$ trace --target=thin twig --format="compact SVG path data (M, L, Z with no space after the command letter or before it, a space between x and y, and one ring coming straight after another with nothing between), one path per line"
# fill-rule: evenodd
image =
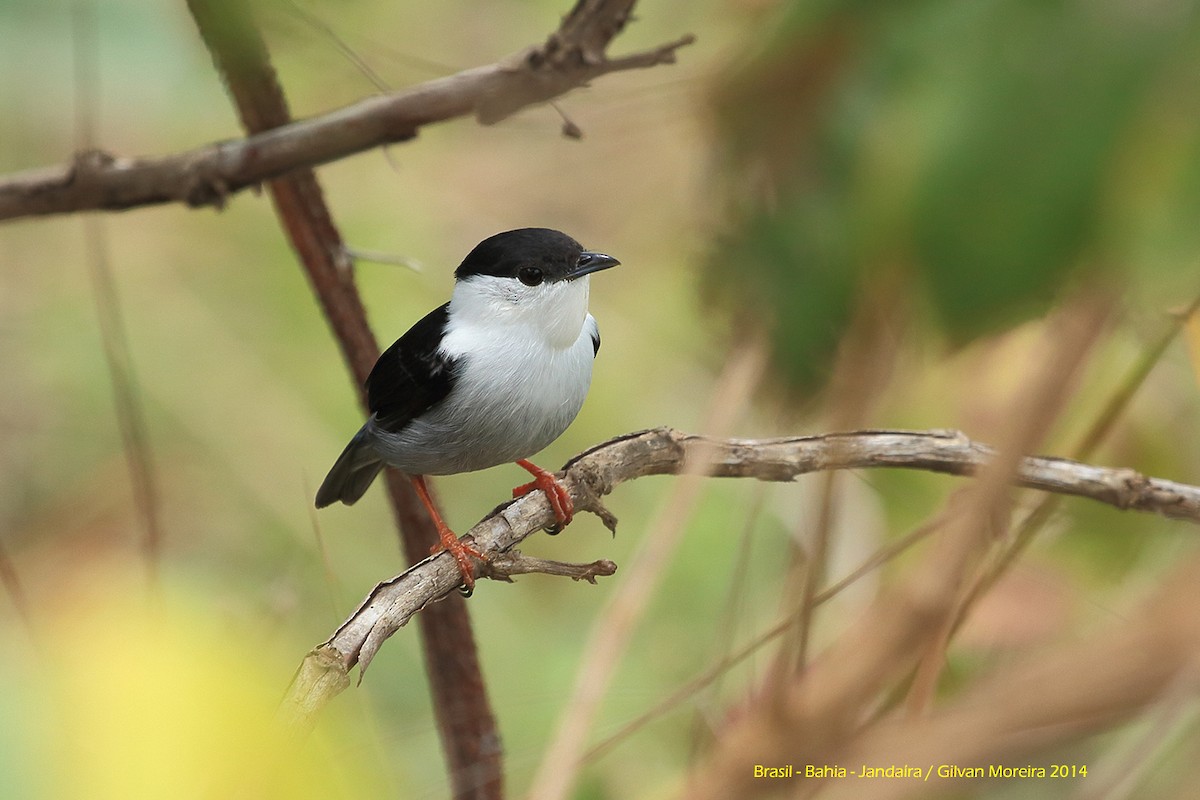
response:
M305 481L305 505L308 506L309 519L317 549L318 557L321 565L323 581L331 608L336 614L339 599L343 593L339 578L332 564L322 531L316 508L307 502L307 498L314 496Z
M616 573L618 567L612 561L602 560L581 564L556 561L527 556L516 550L511 550L498 554L480 567L480 576L511 583L512 576L537 573L554 576L568 577L576 581L584 581L595 585L597 577L609 577Z
M11 559L2 539L0 539L0 582L9 598L13 608L16 614L32 638L34 630L30 602L25 592L16 567Z
M344 58L356 68L381 93L392 91L393 87L375 70L351 47L342 39L332 27L318 17L291 0L282 0L289 12L305 22L308 26L322 34Z
M420 262L403 255L376 250L345 246L344 250L347 257L355 260L403 267L414 272L422 272L423 268Z
M796 612L789 609L780 619L738 650L725 653L703 672L682 685L671 694L640 715L623 724L621 728L590 748L582 759L585 764L600 758L637 731L666 714L702 690L714 684L730 669L736 666L767 644L794 628ZM815 596L812 601L813 606L819 606L832 599L861 578L889 562L933 532L942 523L942 519L935 519L918 527L900 539L881 548L853 571Z
M713 663L721 663L732 656L740 624L751 618L747 613L747 597L750 589L749 578L754 539L771 489L768 484L759 484L754 489L741 520L741 530L734 550L735 556L730 573L730 580L724 602L719 604L721 612L713 628L714 653ZM697 700L691 727L692 733L689 744L689 760L696 758L706 749L714 733L714 712L719 715L716 706L721 688L720 679L724 675L724 670L714 676L708 702ZM597 756L594 745L582 756L581 763L585 765ZM652 714L646 721L657 717ZM709 683L697 689L707 688ZM690 692L684 699L691 697ZM613 734L608 740L615 739Z
M114 404L134 501L143 529L141 548L151 595L157 593L163 536L158 489L144 412L141 404L119 296L109 260L110 249L103 219L87 215L83 220L86 260L93 292L102 347L112 386ZM94 0L75 0L72 17L75 94L75 119L77 143L81 151L90 148L94 142L97 115L95 106L99 92L99 59Z

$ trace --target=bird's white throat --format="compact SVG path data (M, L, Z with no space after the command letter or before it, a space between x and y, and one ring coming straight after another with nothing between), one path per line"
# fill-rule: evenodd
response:
M374 446L387 462L413 474L448 474L481 469L533 455L559 437L580 410L589 388L598 328L587 310L587 280L556 281L530 288L511 278L472 276L456 284L439 350L457 363L451 394L397 432L374 431Z
M534 286L527 286L513 279L482 275L475 275L456 282L450 304L450 328L469 328L482 335L535 337L538 343L555 350L570 348L578 339L587 316L589 293L589 276L584 276L575 280L547 282Z

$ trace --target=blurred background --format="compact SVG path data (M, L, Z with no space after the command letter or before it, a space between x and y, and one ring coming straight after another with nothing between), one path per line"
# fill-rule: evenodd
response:
M851 427L954 428L992 442L1037 360L1043 316L1082 287L1103 287L1119 302L1046 449L1067 455L1134 369L1153 368L1093 461L1200 484L1196 372L1200 325L1178 319L1200 289L1200 10L1195 2L921 2L645 0L612 55L696 34L675 65L606 76L557 103L585 136L564 138L558 111L540 106L489 128L464 119L424 129L416 141L323 166L318 174L349 246L403 257L420 268L361 262L356 275L377 337L386 345L450 294L453 267L482 237L517 226L555 226L624 263L592 281L592 306L604 339L587 405L572 428L537 459L548 468L617 433L663 425L701 433L723 365L765 335L768 368L750 403L732 410L731 434L760 437ZM253 775L258 796L443 796L447 788L414 630L404 630L385 645L364 684L337 698L308 743L261 744L276 773L247 758L304 652L325 639L375 583L404 569L382 490L353 507L313 512L313 491L361 420L344 364L267 201L244 191L219 212L168 206L104 215L90 240L78 215L0 223L0 683L0 793L14 797L150 797L197 782L244 787ZM782 611L790 563L817 525L819 485L710 481L609 693L592 738L602 741L775 621ZM318 115L377 91L368 77L339 51L338 38L395 89L492 61L546 38L569 2L419 3L258 0L256 11L296 117ZM1175 561L1196 551L1194 528L1072 499L969 619L950 651L948 690L1002 660L1119 620ZM96 70L89 73L97 146L120 155L165 155L240 135L240 127L182 2L96 1ZM470 604L515 796L528 787L581 662L589 629L623 572L592 587L542 576L480 586ZM78 142L71 2L0 0L0 174L67 161ZM577 797L662 797L762 676L769 647L586 764ZM923 473L871 471L839 481L831 581L934 514L961 481ZM620 486L607 503L622 521L616 538L586 514L561 536L529 539L524 552L561 560L630 562L673 483L655 477ZM163 545L151 571L126 459L100 321L118 311L145 425ZM506 497L524 473L504 467L436 481L449 524L463 532ZM1141 797L1174 786L1197 745L1194 713L1148 756ZM912 554L861 580L820 613L817 643L828 641ZM1079 743L1070 758L1093 762L1137 736L1137 723ZM976 785L968 789L998 797L1064 796L1074 787ZM98 240L110 268L117 304L94 276ZM1147 354L1177 324L1181 334L1155 361ZM179 761L160 773L139 767L167 753ZM145 610L152 570L160 598Z

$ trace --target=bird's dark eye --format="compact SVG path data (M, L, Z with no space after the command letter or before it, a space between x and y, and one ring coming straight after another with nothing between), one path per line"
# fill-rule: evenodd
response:
M542 283L545 278L541 269L534 267L526 267L519 270L518 277L521 282L528 286L536 286Z

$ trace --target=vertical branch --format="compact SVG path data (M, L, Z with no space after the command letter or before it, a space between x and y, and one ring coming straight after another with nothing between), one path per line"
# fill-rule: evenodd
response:
M156 590L162 539L158 491L144 414L140 401L119 298L109 261L109 248L104 222L94 214L83 217L86 258L92 285L102 346L112 385L113 397L135 504L143 526L143 553L151 592ZM99 89L98 50L93 0L75 0L72 17L75 99L75 118L77 149L83 153L95 146L96 104Z
M462 598L454 597L429 607L419 620L428 679L455 798L497 798L503 795L499 735L486 692L467 611ZM358 388L362 386L379 352L353 279L352 269L314 173L304 169L268 185L279 219L308 276ZM252 134L288 123L290 116L282 89L269 62L267 50L243 3L220 0L188 0L188 7L240 114L245 129ZM426 556L438 535L407 482L389 470L387 485L406 556L414 561ZM359 400L365 406L365 397L359 388Z

